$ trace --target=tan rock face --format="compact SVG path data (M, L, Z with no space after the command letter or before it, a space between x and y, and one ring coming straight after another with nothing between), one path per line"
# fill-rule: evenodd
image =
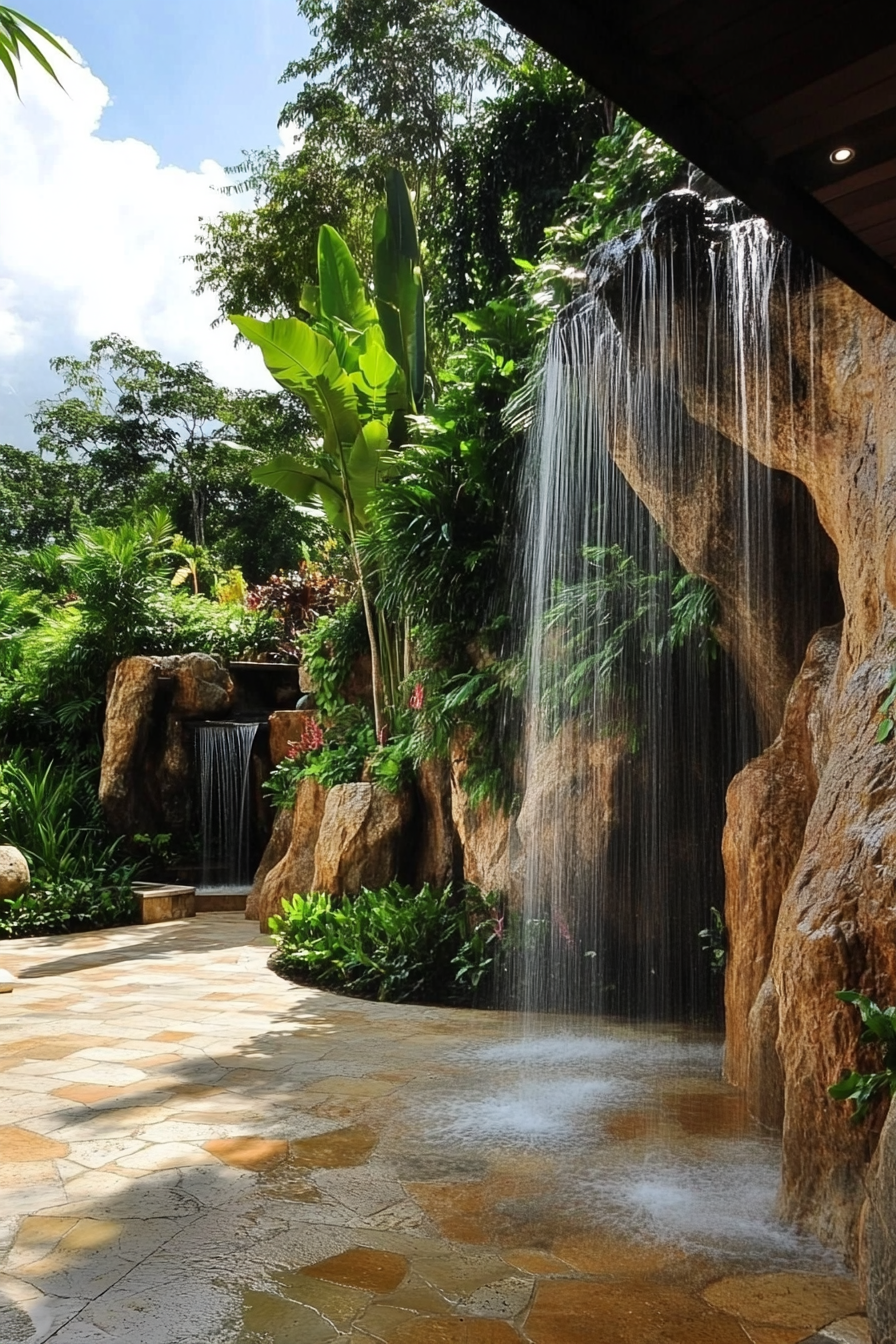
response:
M279 710L270 715L268 721L270 726L269 739L269 749L272 767L278 764L286 757L290 744L299 742L308 723L315 719L315 711L299 710Z
M867 1179L867 1202L865 1207L862 1230L861 1261L867 1297L866 1308L874 1344L896 1344L896 1239L893 1234L896 1227L896 1107L892 1103Z
M212 716L223 714L232 707L234 696L234 686L229 673L212 656L201 653L190 653L156 659L163 675L174 677L176 685L171 708L177 714L184 718Z
M473 807L465 791L465 780L468 768L468 735L462 732L452 741L450 771L451 815L461 854L464 879L485 891L510 892L513 886L514 864L519 861L519 843L513 819L487 801Z
M528 765L526 789L516 826L522 851L522 862L530 867L529 883L545 891L569 892L571 901L577 899L580 887L601 888L610 841L619 820L618 799L620 776L631 756L627 740L623 735L596 739L574 722L568 724L538 751ZM570 922L576 912L568 909L564 913ZM569 876L576 871L576 882Z
M772 746L746 766L730 785L727 796L727 818L722 845L726 882L725 912L729 938L725 991L727 1039L724 1076L737 1087L750 1088L750 1053L776 1046L777 1022L770 1042L751 1041L750 1013L768 973L781 899L800 856L809 812L818 788L818 761L823 749L824 717L823 698L832 681L839 652L840 631L837 627L821 631L810 643L805 662L789 694L781 729ZM757 1089L757 1101L764 1121L777 1110L767 1086ZM754 1031L769 1020L767 1009L754 1021Z
M313 890L339 894L356 894L362 887L375 888L385 885L397 876L404 832L410 818L410 801L405 794L394 795L370 783L356 783L336 786L328 791L314 854Z
M149 657L133 657L121 661L115 668L108 693L104 726L104 743L99 790L99 797L107 822L113 830L123 833L139 831L152 815L151 804L148 798L143 765L153 706L161 673L158 664Z
M834 999L837 988L858 988L887 1003L896 988L896 907L892 894L896 865L896 751L891 743L875 743L879 707L888 686L896 631L896 548L896 327L839 282L827 280L811 291L773 300L771 347L791 351L791 359L772 360L770 394L746 372L746 396L738 400L733 377L709 406L700 387L689 389L689 406L770 468L791 472L807 485L822 524L837 547L845 618L839 658L825 698L826 747L798 861L782 897L769 973L777 1002L779 1055L784 1084L784 1212L854 1255L863 1176L870 1153L869 1131L849 1124L849 1108L828 1098L826 1086L857 1061L857 1015ZM781 882L783 859L771 882ZM743 405L756 409L744 417Z
M768 323L743 361L730 338L738 323L747 337L754 329L750 301L762 308L760 265L743 290L727 294L735 320L726 326L725 300L714 309L713 377L699 359L688 369L689 340L672 340L666 352L677 368L680 395L691 418L719 438L713 456L722 477L727 473L726 443L766 470L801 481L836 552L845 623L836 665L813 672L807 661L780 740L732 786L726 857L731 888L728 918L732 940L730 1070L755 1098L770 1087L777 1069L783 1103L783 1213L854 1256L863 1177L874 1143L873 1128L849 1125L849 1106L830 1100L826 1087L859 1060L857 1014L833 997L841 987L857 988L886 1003L896 996L896 830L896 746L875 743L879 707L891 682L896 626L896 326L832 277L816 280L795 255L791 266L779 263L769 295ZM613 452L686 564L718 582L725 611L725 543L709 542L706 519L678 508L683 481L660 480L642 463L631 466L633 451L622 435ZM769 701L764 710L742 648L732 647L767 730L783 679L776 634L748 628L743 639L768 658ZM683 461L669 470L694 467L697 493L735 541L739 502L714 496L700 464ZM718 294L746 256L731 234L710 266L694 254L694 277L711 275ZM798 547L789 551L776 590L791 586L799 606L803 581ZM696 342L709 333L713 298L708 284L693 334ZM760 586L764 552L758 549L747 577ZM788 293L779 281L786 272L794 277ZM761 623L776 618L755 608ZM619 302L618 321L631 321Z
M194 653L157 658L137 656L121 660L109 674L99 795L106 820L114 831L125 834L166 830L183 833L190 828L190 758L183 728L183 720L225 713L233 704L234 688L228 672L210 655Z
M443 760L427 760L417 770L418 810L414 831L416 847L414 878L417 888L426 883L438 888L446 887L454 875L456 858L455 851L458 844L452 816L451 774L448 762Z
M293 810L284 814L288 820L280 823L277 845L282 843L285 828L289 825L289 841L283 857L272 866L262 881L256 895L259 924L262 932L268 932L270 916L282 913L282 900L291 898L295 893L305 893L314 890L314 854L328 793L313 778L300 781Z
M30 870L25 856L14 846L0 845L0 899L11 899L20 895L30 884L31 879Z
M291 842L293 826L293 812L288 809L279 809L275 818L272 832L253 880L253 885L246 899L245 915L247 919L256 920L260 918L260 897L266 880L271 871L285 857Z

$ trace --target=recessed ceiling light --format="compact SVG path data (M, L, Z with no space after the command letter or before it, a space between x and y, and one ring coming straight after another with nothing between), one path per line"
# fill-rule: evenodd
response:
M855 156L855 149L848 147L839 147L831 152L830 157L830 161L836 165L843 165L853 160Z

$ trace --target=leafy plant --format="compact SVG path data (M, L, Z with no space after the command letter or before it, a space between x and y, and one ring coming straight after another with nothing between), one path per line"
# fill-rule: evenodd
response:
M5 69L18 93L18 75L17 66L21 64L23 51L27 52L58 85L59 81L52 65L40 48L33 40L31 34L40 38L69 60L69 54L53 36L31 19L13 9L0 5L0 65Z
M896 1006L881 1008L866 996L854 991L838 991L836 997L843 1002L854 1005L859 1011L864 1028L859 1038L861 1044L877 1047L882 1053L881 1068L872 1072L845 1071L839 1082L828 1087L829 1095L838 1100L853 1102L855 1108L851 1118L852 1123L859 1123L864 1119L875 1100L886 1091L891 1097L896 1095Z
M896 722L894 707L896 703L896 666L891 671L887 693L879 708L880 721L877 730L875 740L878 744L890 740L894 733Z
M357 896L335 897L320 893L300 894L283 903L283 915L271 918L270 926L277 945L276 964L283 972L327 987L383 1001L454 1001L470 997L483 986L493 963L501 929L499 912L474 889L455 894L450 887L438 892L427 884L418 892L394 882L378 890L361 889Z
M698 935L703 951L708 953L710 960L710 968L714 975L723 974L726 966L728 937L723 915L716 907L710 907L710 921L707 927L699 931Z
M365 630L362 610L356 603L346 603L327 615L318 615L299 639L301 662L315 689L316 706L324 716L332 716L339 713L346 703L342 691L358 656L364 646Z
M0 766L0 843L15 845L28 859L32 875L31 889L11 900L0 901L0 931L7 936L59 932L129 921L133 918L134 902L131 886L137 867L120 853L121 839L108 836L98 811L96 770L71 765L64 766L17 748Z
M136 915L136 902L129 878L124 875L105 877L98 873L93 877L52 882L35 881L29 890L17 897L0 902L0 934L11 938L72 932L132 923Z
M425 317L419 243L408 189L401 174L392 169L386 176L386 204L375 211L373 230L374 304L369 299L352 255L341 236L329 225L321 227L318 244L318 285L305 287L301 304L312 315L309 323L291 317L264 322L245 316L231 316L240 334L260 347L269 371L282 386L303 399L323 438L315 456L278 455L253 471L253 480L282 492L303 507L315 497L332 528L347 538L357 577L371 653L375 728L378 741L389 735L386 711L395 704L394 659L386 656L389 633L376 624L370 581L359 540L369 526L369 508L379 482L392 468L391 454L404 435L405 413L418 411L423 394L426 363Z

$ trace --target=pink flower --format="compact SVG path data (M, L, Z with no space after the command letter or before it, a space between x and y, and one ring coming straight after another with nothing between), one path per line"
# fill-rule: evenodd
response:
M555 915L555 924L563 940L568 946L572 946L573 940L567 923L562 915Z
M415 686L409 701L409 707L417 712L424 707L425 692L423 684L418 681Z
M322 728L313 717L306 721L298 747L298 752L303 753L320 749L324 744L324 733Z

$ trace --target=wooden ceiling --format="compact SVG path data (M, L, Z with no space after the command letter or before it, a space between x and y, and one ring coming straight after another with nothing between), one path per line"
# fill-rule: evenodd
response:
M584 0L488 0L494 10L650 128L896 320L896 0L691 0L630 0L612 5ZM854 151L850 161L837 165L830 157L838 148Z

